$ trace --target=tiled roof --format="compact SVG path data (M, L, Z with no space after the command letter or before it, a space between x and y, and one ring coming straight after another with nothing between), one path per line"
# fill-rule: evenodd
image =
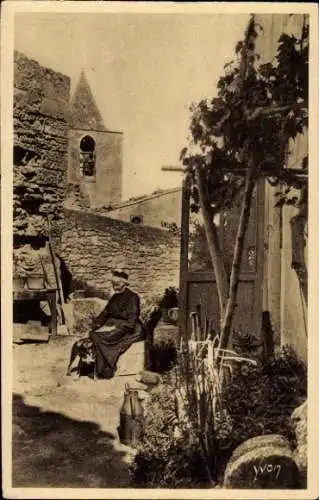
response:
M110 210L110 211L118 209L124 207L134 205L160 197L170 193L181 191L181 187L175 187L177 188L172 188L155 192L151 194L138 197L134 198L112 205L112 210Z

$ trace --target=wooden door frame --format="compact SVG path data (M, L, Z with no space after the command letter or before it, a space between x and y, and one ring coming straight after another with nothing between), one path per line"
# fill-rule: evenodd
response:
M181 237L180 256L180 286L179 284L180 296L179 300L180 307L179 335L180 339L187 334L189 313L188 308L188 283L193 282L215 282L214 273L209 271L203 272L190 272L188 268L188 260L190 205L190 196L191 192L189 179L185 178L183 182L182 191ZM257 205L256 228L256 272L242 272L240 275L240 282L250 282L254 276L256 298L255 296L255 307L254 324L255 334L261 333L262 323L263 298L264 262L265 245L264 236L265 202L265 179L260 179L257 185Z

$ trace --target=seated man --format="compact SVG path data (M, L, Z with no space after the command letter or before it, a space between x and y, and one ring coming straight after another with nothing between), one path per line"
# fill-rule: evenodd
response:
M139 319L140 313L140 300L137 294L132 291L128 288L128 273L122 269L113 269L111 281L114 293L105 308L93 322L93 328L89 336L94 345L96 354L96 360L95 373L98 378L109 378L113 377L116 370L116 366L119 356L125 352L133 343L142 340L144 336L143 326Z

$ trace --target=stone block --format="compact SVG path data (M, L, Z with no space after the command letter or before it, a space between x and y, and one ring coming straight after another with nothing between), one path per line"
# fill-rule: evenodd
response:
M293 452L293 456L295 460L299 470L302 487L307 488L307 401L306 401L294 410L291 416L291 424L295 434L297 445Z
M251 439L242 444L235 450L226 467L224 478L224 487L231 489L294 489L300 487L300 482L298 468L293 457L289 443L281 435L271 435L267 436L260 436Z
M72 317L72 334L80 336L87 336L91 328L92 322L95 317L100 313L105 306L106 302L101 299L93 297L94 298L88 298L72 299L70 303L72 311L70 314Z
M291 416L291 423L296 436L297 441L298 443L307 441L307 401L304 402L294 410Z
M230 462L235 461L239 458L246 453L251 451L257 447L262 447L271 445L275 445L279 447L289 448L290 446L289 442L284 436L276 434L269 434L267 435L262 435L249 439L237 447L234 451L231 458Z
M179 336L179 331L177 326L169 324L160 323L155 329L154 332L154 344L163 342L172 341L176 344L177 344Z
M117 364L117 368L115 376L121 376L136 375L140 373L144 368L144 341L133 343L130 347L119 359Z

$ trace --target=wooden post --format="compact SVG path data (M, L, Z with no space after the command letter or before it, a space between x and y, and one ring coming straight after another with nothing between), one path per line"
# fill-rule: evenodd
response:
M190 196L189 181L184 178L182 192L182 203L181 226L180 256L180 270L179 301L180 312L179 331L179 341L187 339L188 327L188 294L187 285L188 263L188 253L189 231L189 198Z

